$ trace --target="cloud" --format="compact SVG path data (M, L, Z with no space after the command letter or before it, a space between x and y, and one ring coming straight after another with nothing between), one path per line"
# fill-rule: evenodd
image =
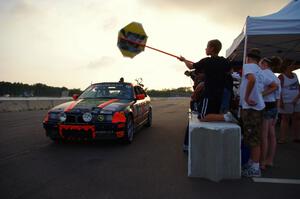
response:
M101 59L95 60L93 61L88 64L87 67L89 69L94 69L103 68L112 67L112 66L115 62L116 61L115 58L107 56L104 56L100 58Z
M193 13L202 14L208 16L212 20L218 23L231 24L239 23L244 22L247 15L254 16L261 16L269 14L276 12L285 5L291 1L289 0L274 0L270 1L252 0L228 0L224 1L214 0L184 0L141 0L141 2L147 6L155 7L164 11L165 12L171 11L180 13L182 11Z
M42 10L40 10L38 6L36 6L33 2L25 0L14 0L10 1L5 2L7 3L2 3L1 2L0 7L4 10L9 14L13 16L20 17L34 17L42 14Z

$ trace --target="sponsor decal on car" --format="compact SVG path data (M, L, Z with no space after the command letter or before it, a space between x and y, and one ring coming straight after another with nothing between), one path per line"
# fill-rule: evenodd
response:
M112 99L108 101L97 106L100 108L103 108L114 102L120 101L118 100L120 99Z
M68 112L72 110L76 105L82 101L82 99L75 101L71 103L68 107L65 108L64 112Z

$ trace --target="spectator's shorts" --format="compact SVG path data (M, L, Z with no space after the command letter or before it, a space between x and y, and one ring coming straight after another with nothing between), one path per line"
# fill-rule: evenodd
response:
M216 98L214 99L202 98L198 104L197 110L198 112L198 117L199 119L203 119L207 114L212 114L210 113L218 114L220 110L221 104L221 98L219 99Z
M264 109L263 114L263 119L267 119L267 120L271 119L275 119L277 118L278 110L277 108L272 108L270 109Z
M251 109L244 109L242 110L243 130L243 135L244 143L250 147L259 146L261 142L261 132L263 116L263 111L259 111Z
M299 103L295 105L291 103L284 103L284 107L283 109L281 108L279 109L279 113L284 114L291 114L295 112L300 112L300 103Z

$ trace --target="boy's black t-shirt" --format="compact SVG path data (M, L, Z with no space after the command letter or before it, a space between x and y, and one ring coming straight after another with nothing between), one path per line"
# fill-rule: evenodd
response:
M229 61L223 57L207 57L202 59L198 62L194 63L193 66L195 68L196 72L203 72L205 76L205 87L203 95L203 97L211 99L222 99L224 87L225 87L225 79L226 75L231 72L230 71L231 67Z

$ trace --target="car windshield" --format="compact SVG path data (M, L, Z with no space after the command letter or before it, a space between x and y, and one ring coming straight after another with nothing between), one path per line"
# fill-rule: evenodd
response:
M133 88L130 84L116 83L103 83L99 84L96 84L92 85L85 90L79 97L81 99L89 98L93 99L102 98L108 98L127 99L132 99L133 97Z

